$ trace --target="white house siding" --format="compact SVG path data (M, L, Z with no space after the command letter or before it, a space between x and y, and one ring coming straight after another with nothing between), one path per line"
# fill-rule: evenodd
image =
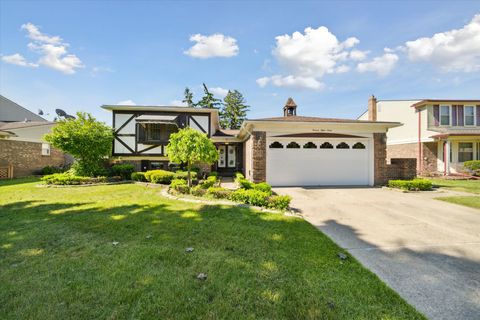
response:
M191 116L205 131L205 133L208 133L208 126L209 122L208 118L210 117L206 116L194 115L195 116ZM203 132L194 121L193 122L191 119L189 124L191 128L198 130L198 131Z
M115 113L115 128L119 128L132 117L133 114L121 114L117 113L116 115ZM121 134L135 134L135 120L131 121L123 128L117 133Z

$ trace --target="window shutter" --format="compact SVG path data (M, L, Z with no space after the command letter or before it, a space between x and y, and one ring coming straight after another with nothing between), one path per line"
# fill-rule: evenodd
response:
M476 125L479 126L480 126L480 105L477 105L476 108Z
M439 126L439 105L433 105L433 109L434 123L435 126Z
M457 105L452 105L452 126L457 126L457 109L458 109Z
M457 120L458 126L464 126L464 112L463 105L458 105L457 107L458 111L457 114L458 122Z

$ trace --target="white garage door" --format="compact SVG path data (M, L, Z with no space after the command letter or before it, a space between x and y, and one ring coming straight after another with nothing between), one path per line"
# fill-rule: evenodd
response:
M267 155L266 168L267 182L274 186L290 186L369 185L371 180L372 162L370 148L370 139L366 138L314 139L284 138L269 138L267 142Z

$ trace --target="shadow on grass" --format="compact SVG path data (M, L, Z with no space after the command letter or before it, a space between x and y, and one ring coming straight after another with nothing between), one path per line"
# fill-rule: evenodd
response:
M337 256L339 248L325 236L303 220L249 209L217 205L197 205L161 200L153 202L138 201L130 204L107 204L93 201L77 202L37 200L25 200L0 206L0 281L3 287L0 293L0 319L35 318L193 318L336 318L340 319L363 318L416 319L422 317L395 293L353 259L342 261ZM206 273L208 277L205 282L196 278L199 273ZM184 250L193 246L194 251L189 253ZM131 185L128 190L142 190Z

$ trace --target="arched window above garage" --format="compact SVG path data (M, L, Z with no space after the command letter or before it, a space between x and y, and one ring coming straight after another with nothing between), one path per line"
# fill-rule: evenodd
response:
M348 149L350 148L348 144L344 142L339 143L336 147L336 149Z
M306 142L308 143L304 144L303 148L306 149L314 149L318 147L312 142Z
M363 143L359 142L355 143L352 147L352 149L366 149L366 147Z
M293 141L291 142L288 144L287 144L286 148L291 149L300 148L300 145L297 143Z
M269 148L278 149L283 148L283 144L279 143L281 142L276 141L272 143L269 146Z
M328 142L324 142L324 143L320 145L320 149L332 149L334 148L332 144Z

